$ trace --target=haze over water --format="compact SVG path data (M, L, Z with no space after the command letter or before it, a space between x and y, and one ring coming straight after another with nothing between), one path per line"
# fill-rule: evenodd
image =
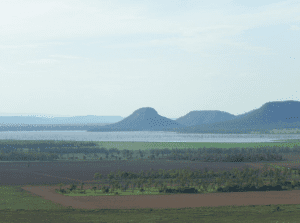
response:
M140 132L97 132L75 131L32 131L16 132L10 131L12 132L0 132L0 139L29 140L57 140L92 141L114 141L147 142L237 142L272 142L275 140L300 139L300 134L231 134L182 134L174 132L152 132L148 131Z

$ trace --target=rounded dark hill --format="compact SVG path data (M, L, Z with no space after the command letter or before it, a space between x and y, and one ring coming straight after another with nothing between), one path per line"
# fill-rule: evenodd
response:
M150 107L143 107L145 108L141 108L135 111L134 111L132 115L141 115L146 117L150 116L148 117L153 116L157 116L158 114L156 110Z
M185 127L185 126L178 123L177 122L167 118L159 115L155 109L149 107L145 107L137 110L132 113L132 114L121 121L113 124L104 126L96 129L92 129L88 131L159 131L168 130L176 128Z
M227 112L216 110L205 110L201 111L192 111L185 115L175 120L179 123L187 126L191 126L198 125L207 124L225 121L234 119L236 117L235 116Z

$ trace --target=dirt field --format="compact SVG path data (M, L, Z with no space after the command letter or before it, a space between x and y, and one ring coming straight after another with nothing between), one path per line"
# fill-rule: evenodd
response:
M0 185L26 185L31 184L33 185L67 183L66 184L79 182L90 183L94 182L93 176L96 172L100 172L103 176L105 178L110 171L116 171L119 169L123 171L130 171L134 172L147 171L151 169L155 171L162 169L166 170L173 169L179 169L188 167L192 170L201 169L203 172L205 168L216 172L220 170L230 170L234 168L237 168L241 170L247 167L248 163L230 163L202 162L178 161L169 161L165 160L151 161L147 160L131 161L127 161L100 161L86 162L82 161L72 162L34 162L30 163L30 167L28 167L27 162L0 162Z
M295 169L300 169L300 162L299 164L300 159L300 155L298 154L294 154L290 155L284 155L284 158L290 161L274 162L269 162L267 163L272 164L283 167ZM247 164L252 167L250 168L263 168L264 163L258 162L260 163L251 163Z
M300 154L295 154L291 155L284 155L284 157L290 161L272 162L267 162L249 163L245 162L239 163L226 162L220 163L215 162L175 161L169 161L165 159L162 159L154 161L146 160L128 161L124 160L116 161L73 161L35 162L31 162L29 168L27 162L0 162L0 185L39 185L43 184L56 185L59 183L63 183L67 184L84 182L86 184L94 182L94 175L97 171L103 175L104 179L110 171L116 171L119 169L123 171L131 171L136 173L142 170L145 172L151 169L155 171L162 169L166 170L173 169L179 169L188 167L192 170L199 170L204 171L205 168L216 172L220 170L230 171L234 168L241 170L247 167L256 168L261 168L266 163L270 163L287 167L300 168L300 164L298 162L300 159Z
M176 208L231 205L258 205L281 204L300 204L300 190L289 191L255 192L250 192L199 194L153 195L108 196L90 197L70 197L55 193L55 189L59 189L59 186L26 186L29 184L56 184L61 182L66 184L83 182L87 185L83 187L87 189L92 187L94 173L99 172L105 176L111 171L115 171L119 169L132 172L147 171L151 168L155 171L162 169L175 169L189 167L192 169L205 169L217 171L222 170L230 170L234 168L243 169L247 167L262 167L264 163L269 163L286 165L287 162L234 163L195 162L185 161L174 161L160 160L158 161L140 160L138 161L125 161L65 162L32 162L28 168L27 162L5 162L0 163L0 185L22 185L22 189L67 207L89 209L119 209L142 208ZM289 165L300 168L299 155L293 155L291 156L286 156L290 161Z
M120 196L78 197L70 197L55 193L55 189L59 189L59 186L47 186L41 187L37 186L29 187L26 186L21 188L23 189L51 201L62 205L66 207L70 207L78 209L113 209L150 208L165 209L163 208L210 207L234 205L238 206L249 205L293 204L300 204L300 190L288 191L256 192L238 192L226 193L196 194L195 195L189 194L163 195L138 195Z

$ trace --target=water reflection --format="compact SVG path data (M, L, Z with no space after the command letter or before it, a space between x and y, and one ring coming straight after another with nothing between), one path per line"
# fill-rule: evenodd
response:
M300 139L300 134L231 134L182 134L175 132L164 132L160 131L154 132L147 131L141 132L97 132L75 131L30 131L16 132L9 131L11 132L0 132L0 139L30 140L63 140L86 141L121 141L144 142L237 142L272 142L275 140L279 140L283 141L286 139Z

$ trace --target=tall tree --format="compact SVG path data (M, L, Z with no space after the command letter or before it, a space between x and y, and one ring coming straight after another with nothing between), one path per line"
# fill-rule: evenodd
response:
M150 189L154 181L151 177L148 181L148 185L147 183L148 188L148 192L150 192Z
M173 184L174 182L172 178L169 180L169 182L171 187L173 188L174 185Z
M125 183L125 187L124 185L125 192L129 187L129 183L130 185L129 180L126 180Z
M117 152L117 156L118 155L121 153L119 149L118 148L116 154Z
M115 177L114 174L115 176L114 172L111 171L107 176L109 180L109 185L112 185L112 181Z
M125 149L123 150L121 151L123 152L121 152L124 159L126 158L126 155L127 153Z
M134 193L135 187L137 184L137 180L133 179L132 182L132 193Z
M102 178L102 174L98 173L95 173L94 178L96 181L103 179ZM98 184L98 189L100 189L100 181Z
M156 149L155 152L156 157L158 157L160 153L160 150L158 149Z

